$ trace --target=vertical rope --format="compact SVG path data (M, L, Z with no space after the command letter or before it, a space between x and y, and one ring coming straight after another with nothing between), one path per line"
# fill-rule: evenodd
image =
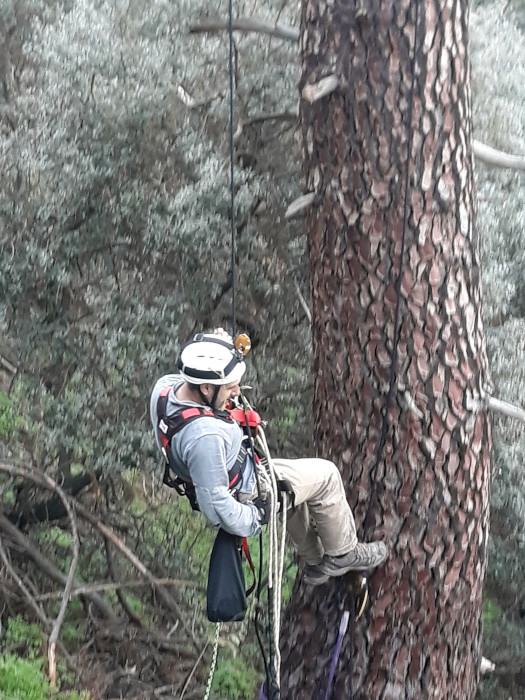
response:
M221 626L220 622L216 624L215 638L212 661L208 678L206 690L204 700L208 700L210 695L213 678L216 666L217 659L218 653L218 645Z
M330 700L334 678L342 646L344 636L347 630L350 618L350 611L344 610L339 626L338 635L332 658L325 694L323 700Z
M234 156L234 55L233 32L233 0L229 0L228 21L229 49L229 139L230 161L230 213L231 235L231 264L232 286L232 336L235 337L236 331L236 251L235 228Z

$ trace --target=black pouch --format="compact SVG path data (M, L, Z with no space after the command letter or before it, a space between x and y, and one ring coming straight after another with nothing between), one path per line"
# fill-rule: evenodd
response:
M215 540L210 559L207 590L207 617L212 622L226 622L243 620L247 609L247 601L241 555L242 539L223 530L219 529Z

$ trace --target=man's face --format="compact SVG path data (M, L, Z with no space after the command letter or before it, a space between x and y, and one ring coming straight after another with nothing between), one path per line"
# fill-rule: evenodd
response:
M240 391L239 382L235 382L225 385L221 386L216 399L214 409L217 410L224 410L228 401L232 398L239 395Z

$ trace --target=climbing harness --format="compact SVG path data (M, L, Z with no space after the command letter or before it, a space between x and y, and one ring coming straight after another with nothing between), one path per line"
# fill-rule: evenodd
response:
M197 419L205 417L210 417L230 423L234 422L234 418L229 411L215 411L199 407L193 407L187 408L170 416L166 416L168 396L173 387L169 386L163 389L160 394L157 403L158 428L157 433L162 447L162 451L165 459L165 468L163 482L166 486L173 488L181 495L187 497L193 510L199 511L194 485L190 479L185 479L175 474L170 462L170 447L173 437L187 425ZM228 472L229 491L233 491L241 483L243 470L246 463L247 453L246 443L242 442L235 462Z

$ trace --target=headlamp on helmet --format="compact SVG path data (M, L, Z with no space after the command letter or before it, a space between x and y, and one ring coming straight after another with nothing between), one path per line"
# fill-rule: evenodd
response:
M237 348L235 344L227 334L211 334L199 333L181 348L177 363L178 369L187 383L198 385L203 384L223 385L239 382L245 372L246 366L243 360L244 351ZM241 346L246 349L246 341Z

